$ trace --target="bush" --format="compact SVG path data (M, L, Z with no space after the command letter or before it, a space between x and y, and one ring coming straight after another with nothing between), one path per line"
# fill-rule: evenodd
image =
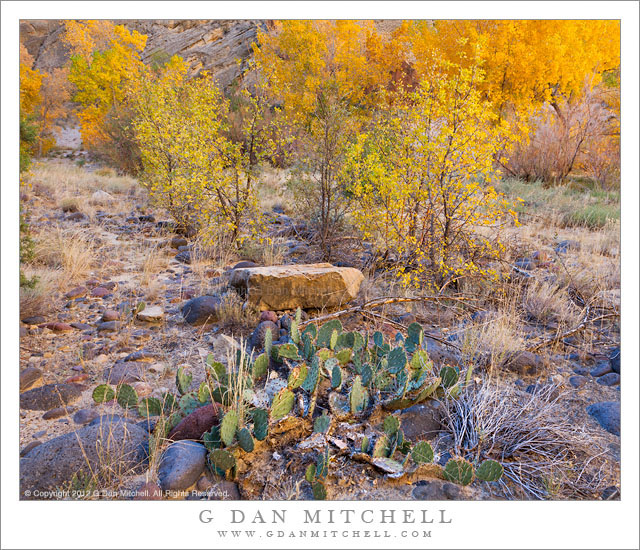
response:
M406 285L443 284L447 279L470 273L492 274L481 266L482 259L499 257L503 248L498 239L498 231L492 231L492 237L478 237L473 230L479 226L497 228L505 217L507 202L489 184L494 174L492 168L494 156L502 149L510 135L508 125L498 122L476 88L481 74L475 69L461 69L452 78L436 71L423 81L418 90L401 98L364 133L350 149L343 177L360 207L354 213L356 223L368 237L377 238L381 247L398 255L402 280Z

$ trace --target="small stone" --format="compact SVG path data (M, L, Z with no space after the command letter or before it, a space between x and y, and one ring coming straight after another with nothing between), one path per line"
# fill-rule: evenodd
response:
M115 281L109 281L102 283L102 287L110 291L115 291L118 287L118 283Z
M76 298L83 297L87 294L87 288L83 286L79 286L74 288L68 292L64 295L65 298L71 300Z
M20 406L22 409L47 411L53 408L71 404L79 399L85 387L78 384L48 384L37 388L26 391L20 395Z
M120 317L120 312L112 310L105 310L102 316L102 321L104 322L115 321L119 319Z
M150 215L140 215L138 218L140 222L147 223L155 223L155 221L156 221L154 216L149 214Z
M609 356L609 361L613 372L620 374L620 347L613 349Z
M100 285L100 281L97 279L93 278L91 279L90 279L85 282L85 286L90 289L92 289Z
M585 385L587 381L587 378L583 376L570 376L569 381L570 385L575 388L579 388Z
M91 196L91 201L98 203L108 203L114 200L113 196L106 192L102 190L96 190Z
M37 316L24 317L26 318L21 319L22 322L28 325L39 325L46 322L46 318L45 317L40 315L35 315Z
M87 424L100 416L98 412L94 409L85 408L77 411L73 416L73 420L76 424L83 425Z
M191 264L192 258L191 260L191 255L190 251L180 251L175 257L176 260L181 263L187 264Z
M20 391L26 391L33 388L37 386L41 386L43 381L43 374L41 370L35 367L28 367L20 373Z
M556 245L555 250L558 254L564 254L571 250L579 250L581 246L580 247L580 242L573 240L563 240Z
M117 332L121 327L121 323L118 321L108 321L106 322L102 322L97 325L98 332Z
M55 419L72 414L75 409L72 407L59 407L52 409L43 414L42 419L47 420L51 420Z
M81 221L86 219L87 217L84 213L78 212L68 214L65 219L71 221Z
M158 322L163 320L165 313L162 307L158 306L153 306L149 307L145 307L141 312L137 313L137 318L143 321L152 322Z
M75 329L80 330L93 330L92 326L85 323L84 323L73 322L69 325Z
M237 263L232 267L232 270L245 268L249 268L258 267L258 264L255 263L251 261L244 260Z
M169 490L176 491L185 490L195 483L202 473L205 467L207 450L202 444L193 441L185 440L172 443L165 451L160 460L158 471L159 485L165 491Z
M585 376L589 374L590 372L588 369L582 366L578 365L571 366L574 373L580 376Z
M612 373L612 369L609 361L605 361L598 364L595 368L591 370L590 374L594 377L600 377L608 373Z
M33 438L37 439L45 436L46 434L47 436L47 430L41 430L34 434L33 433Z
M163 499L163 490L155 483L150 481L145 483L140 487L137 490L133 499L136 500L155 501Z
M260 313L260 321L270 321L274 323L278 323L278 318L276 313L272 311L264 311Z
M533 259L529 258L520 258L515 261L515 266L520 269L527 270L533 270L536 266L536 265Z
M544 362L540 356L528 351L522 351L507 360L504 365L505 368L510 371L520 375L527 375L534 376L540 373L544 367Z
M600 424L602 428L611 433L618 436L620 435L620 402L600 402L589 405L586 409L587 413L593 417Z
M40 328L46 328L55 332L65 332L74 331L73 327L66 323L60 322L49 322L41 325L40 324Z
M20 452L20 456L22 457L29 453L30 451L39 445L43 443L39 440L34 440L26 445Z
M102 286L98 286L91 291L91 296L96 297L103 298L109 295L110 291Z
M611 372L602 376L597 379L597 383L602 385L609 386L615 386L620 384L621 379L619 374Z
M130 362L141 361L148 362L152 361L157 357L154 353L148 350L140 350L133 352L126 356L123 360L125 362Z
M187 239L181 236L174 236L171 240L169 245L173 248L177 249L182 246L186 246L189 244L188 243Z
M67 383L81 383L87 381L89 377L89 375L85 373L86 374L75 375L66 379L64 382Z
M201 296L190 300L186 302L181 311L186 322L192 325L197 326L217 321L221 305L221 299L216 296Z
M461 500L466 498L464 489L455 484L433 479L435 480L422 480L418 482L413 490L412 495L415 500Z

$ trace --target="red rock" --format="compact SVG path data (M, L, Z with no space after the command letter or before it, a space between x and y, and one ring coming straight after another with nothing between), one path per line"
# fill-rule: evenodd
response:
M98 286L92 290L91 295L94 297L102 297L106 296L110 294L109 290L101 286Z
M100 281L99 280L94 278L95 279L91 279L85 282L85 286L91 289L96 287L100 285Z
M39 328L46 328L52 330L56 332L63 332L70 331L74 330L73 327L66 323L58 322L50 322L39 325L38 324Z
M145 483L137 490L134 500L162 500L163 496L162 489L155 483L150 481Z
M103 312L102 321L114 321L119 319L120 317L120 313L116 311L112 310L107 310Z
M177 425L172 429L167 438L174 441L186 439L200 440L203 434L211 429L213 425L217 423L220 415L220 407L216 404L210 404L197 409L186 417Z
M85 381L89 378L89 374L82 374L80 375L73 376L64 381L66 382L64 383L80 383Z
M278 318L275 312L271 311L262 311L260 315L260 321L270 321L274 323L278 323Z
M81 297L86 295L87 291L87 287L80 286L74 288L65 294L64 297L68 299L73 299Z

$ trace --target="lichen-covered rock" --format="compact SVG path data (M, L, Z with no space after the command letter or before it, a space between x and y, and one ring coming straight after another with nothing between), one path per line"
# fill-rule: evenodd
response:
M63 486L71 480L74 474L82 473L86 475L97 474L108 471L110 475L125 475L131 473L141 473L146 466L148 433L141 428L124 421L115 421L84 427L45 442L33 449L20 460L20 486L22 499L54 499L55 493L47 495L42 493Z
M354 268L337 267L327 263L260 267L233 270L230 277L230 284L246 295L249 302L261 310L283 310L301 308L320 308L340 306L349 302L356 297L364 277L360 271Z

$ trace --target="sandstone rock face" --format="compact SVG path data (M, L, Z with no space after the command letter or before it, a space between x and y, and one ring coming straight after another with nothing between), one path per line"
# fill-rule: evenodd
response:
M282 310L300 308L320 308L341 306L354 299L364 278L363 274L355 268L337 267L327 263L277 266L237 269L231 273L230 284L246 294L248 301L261 310Z
M245 67L236 63L237 58L245 62L252 54L251 44L256 40L258 29L267 27L267 21L251 20L113 20L117 24L122 24L130 30L135 30L147 36L147 43L141 59L146 63L162 62L177 54L184 58L189 68L189 75L193 77L204 71L209 71L224 89L229 86ZM29 52L35 58L35 68L47 71L64 65L68 59L68 50L62 40L64 33L63 21L57 20L23 20L20 24L20 38Z

